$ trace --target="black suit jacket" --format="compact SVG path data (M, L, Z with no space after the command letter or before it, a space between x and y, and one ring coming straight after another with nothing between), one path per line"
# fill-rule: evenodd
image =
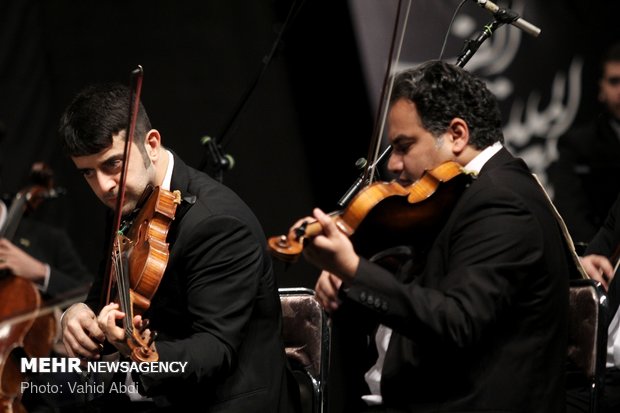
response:
M604 223L599 229L597 233L589 243L584 255L595 254L602 255L611 258L614 254L620 245L620 193L618 193L614 203L608 212L608 214Z
M425 268L412 282L404 282L382 268L363 259L346 294L349 300L373 314L379 322L394 329L383 368L381 386L384 404L389 407L411 412L466 411L541 413L560 412L564 409L564 367L566 352L569 258L567 249L547 200L525 164L502 149L487 162L476 180L465 190L429 251Z
M83 263L67 233L63 230L25 217L21 222L12 241L17 246L33 257L49 265L50 269L50 276L47 290L43 293L44 299L68 299L75 295L84 294L92 280L92 274Z
M281 336L281 308L270 260L266 252L265 238L258 221L246 205L230 190L201 172L189 167L175 156L171 190L180 190L184 201L179 207L167 239L170 245L170 258L163 278L146 316L150 321L150 327L159 333L156 345L161 361L188 361L185 374L145 374L141 377L143 389L159 403L172 404L175 410L198 406L202 412L288 412L291 406L285 357ZM90 299L97 300L98 292L91 291Z

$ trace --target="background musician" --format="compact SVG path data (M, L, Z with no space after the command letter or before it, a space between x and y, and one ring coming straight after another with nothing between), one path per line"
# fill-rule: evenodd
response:
M10 343L9 347L23 343L25 348L17 350L10 356L62 357L66 356L65 348L60 339L59 319L61 311L70 303L82 299L92 280L92 276L86 267L65 230L30 217L40 203L45 208L44 198L50 195L52 172L41 163L35 163L32 168L31 181L35 181L11 197L8 207L0 200L0 278L7 274L29 280L40 293L41 303L30 310L41 315L37 323L32 325L25 337L17 342ZM46 411L48 405L58 405L55 395L31 393L25 390L22 395L21 401L28 411ZM20 306L29 300L29 292L11 283L1 286L4 299L17 300L9 305L8 309L18 301ZM18 389L22 382L29 381L36 384L53 382L55 377L47 374L11 375L6 373L11 363L6 362L4 374L14 380L19 378ZM37 352L28 351L33 342L40 346ZM47 180L49 185L42 185ZM40 179L43 175L48 179Z
M592 121L571 129L559 139L557 144L558 160L549 166L548 173L554 192L554 202L566 223L573 239L577 242L587 243L602 225L620 190L620 180L608 178L620 175L620 42L610 46L601 60L599 71L598 99L602 110Z
M153 346L162 361L188 361L184 374L142 374L137 381L141 393L154 398L155 408L173 406L175 411L192 410L198 405L203 411L252 412L289 412L295 402L288 389L289 376L281 339L281 310L270 260L265 251L264 235L258 222L250 210L232 191L200 172L188 166L177 156L162 146L160 133L152 128L144 107L140 106L126 183L126 198L122 208L124 214L131 212L148 183L169 190L180 190L183 198L168 234L170 257L162 281L145 316L159 335ZM60 124L60 135L65 149L97 197L110 208L114 208L119 191L119 179L122 166L130 91L121 85L100 85L87 88L77 95L63 114ZM100 277L95 282L85 304L74 305L65 312L62 324L64 341L72 355L93 359L99 359L99 344L106 340L127 357L124 331L114 323L123 316L116 303L100 308L98 301L103 285Z
M591 278L600 282L608 292L609 304L609 318L605 380L602 402L600 408L602 412L617 412L620 408L620 316L618 305L620 297L620 284L614 278L615 270L614 266L617 265L620 242L620 195L613 205L603 225L589 244L581 260L583 267ZM584 412L589 412L589 388L570 389L567 393L567 407L569 413Z
M87 286L92 280L92 276L80 258L66 232L63 230L41 222L23 218L12 241L6 238L0 238L0 270L7 270L11 273L25 278L35 283L45 298L57 298L71 292Z
M478 175L457 202L440 232L429 244L425 267L419 272L410 271L416 266L406 262L400 271L392 273L358 255L350 240L337 229L332 219L317 209L314 214L325 231L311 240L305 250L305 257L324 270L316 285L317 294L324 307L333 313L334 328L348 329L346 336L365 338L360 332L370 334L377 351L369 364L358 368L357 387L349 385L352 394L344 411L483 411L540 412L563 411L565 403L563 376L566 353L568 278L572 266L564 240L545 196L523 161L512 156L503 146L500 116L496 101L482 82L467 72L445 63L434 61L396 75L387 125L388 139L393 148L388 167L405 187L414 184L424 172L450 160ZM351 343L343 357L353 354ZM352 367L362 361L358 359L347 363ZM410 234L413 243L417 234Z
M48 224L40 220L31 219L29 215L42 201L42 194L52 187L53 173L43 162L36 162L31 169L30 183L18 195L29 198L23 206L13 205L18 196L6 197L6 203L0 198L0 272L5 271L32 281L43 294L45 298L58 298L72 292L77 292L92 281L92 276L86 267L65 230ZM5 132L4 122L0 119L0 142L2 142ZM0 180L0 189L4 188Z
M5 238L0 239L0 269L7 269L13 274L26 278L33 282L41 293L44 308L68 300L72 302L82 300L93 279L92 274L83 263L66 231L40 221L24 217L20 222L12 242ZM52 407L74 402L73 394L32 393L27 389L23 395L23 402L28 412L41 412L54 411ZM44 356L59 357L66 357L67 353L61 338L61 334L58 322L62 311L68 304L64 304L63 307L56 307L53 312L56 321L54 325L55 334L50 353ZM29 374L28 380L37 385L45 385L49 383L67 384L61 380L67 377L52 373Z

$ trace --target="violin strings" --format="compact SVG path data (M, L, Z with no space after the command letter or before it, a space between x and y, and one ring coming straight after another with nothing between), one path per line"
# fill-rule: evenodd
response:
M128 336L132 336L133 329L131 317L129 292L128 287L127 271L125 271L126 265L123 265L124 263L123 255L121 250L119 237L117 234L116 250L114 262L117 285L118 295L121 307L121 311L125 312L125 331Z

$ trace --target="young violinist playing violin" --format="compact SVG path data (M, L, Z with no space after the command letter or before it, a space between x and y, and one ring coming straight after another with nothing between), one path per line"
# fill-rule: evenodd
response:
M567 328L568 274L577 271L546 196L523 161L512 156L503 145L500 114L496 101L483 82L464 70L443 62L433 61L396 75L387 118L387 137L393 149L387 166L405 188L415 185L424 173L448 161L455 162L476 176L456 202L438 234L429 241L424 265L406 262L394 273L358 255L350 239L340 231L331 217L316 208L313 215L323 228L323 233L308 240L304 253L307 259L323 270L316 286L317 297L332 315L335 329L349 329L348 337L359 336L377 350L367 364L359 368L359 376L348 378L348 387L358 392L347 399L344 411L403 412L561 412L565 409L564 375ZM412 244L419 244L415 233L411 233ZM357 379L364 385L357 387L350 384ZM345 346L346 356L354 353L349 346ZM357 362L344 362L353 367Z
M151 346L163 362L179 361L188 362L182 373L143 373L133 377L142 396L149 396L147 409L171 408L175 411L262 412L292 412L296 387L290 386L281 336L281 308L270 259L266 254L265 238L256 217L233 192L204 174L188 166L175 154L163 147L160 133L152 127L144 108L140 103L126 178L125 197L122 212L125 216L133 211L147 185L172 191L179 190L182 198L166 238L170 254L161 282L144 317L150 321L149 330L159 333ZM113 210L120 190L119 181L123 162L131 90L121 85L95 85L82 90L68 106L61 118L59 132L63 146L97 197ZM124 358L129 356L125 331L117 323L124 315L116 302L100 307L101 290L105 287L100 276L95 281L86 301L72 306L64 314L62 321L63 340L70 355L91 360L100 359L100 346L105 341L111 343ZM142 319L136 316L134 328L143 328Z

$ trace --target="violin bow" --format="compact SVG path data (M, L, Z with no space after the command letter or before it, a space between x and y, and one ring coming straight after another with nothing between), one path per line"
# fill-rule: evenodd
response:
M124 202L125 194L126 178L128 166L128 162L134 137L140 102L143 76L144 72L142 66L138 65L138 67L131 72L130 81L130 88L131 92L130 97L128 124L126 131L127 136L125 141L123 163L119 184L119 191L117 197L108 253L108 258L103 283L107 288L101 292L101 308L109 303L111 296L113 278L111 275L113 262L112 258L114 253L115 239L119 231L122 217L122 207Z
M363 177L363 182L372 183L374 180L376 167L378 163L380 149L383 135L385 128L389 106L394 80L392 73L393 68L399 60L411 6L412 0L408 0L404 11L403 8L403 0L399 0L398 2L389 54L390 58L385 72L381 94L381 98L377 112L375 124L371 141L369 148L368 159ZM401 24L401 15L403 15L402 20ZM399 34L399 28L401 29Z

